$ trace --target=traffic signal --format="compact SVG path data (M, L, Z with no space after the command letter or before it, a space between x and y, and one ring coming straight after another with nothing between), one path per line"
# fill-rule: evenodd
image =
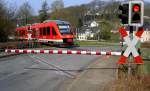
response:
M129 13L129 25L134 26L143 26L143 22L144 10L144 5L143 1L129 1L129 10L130 8Z
M141 55L141 49L139 47L138 50L139 55Z
M119 7L119 15L118 16L120 19L121 24L125 25L129 23L128 20L129 22L129 4L127 3L122 3Z

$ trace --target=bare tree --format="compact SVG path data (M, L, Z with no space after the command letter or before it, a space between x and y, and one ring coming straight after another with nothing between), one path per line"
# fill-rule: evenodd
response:
M47 2L45 0L42 5L41 10L39 12L40 16L39 14L40 18L41 23L42 22L47 19L48 19L48 12L49 8Z
M28 23L28 18L32 16L33 14L33 9L28 2L26 2L21 6L20 6L19 10L17 12L17 18L22 19L26 22L23 23L26 24Z
M12 20L13 18L11 17L15 14L11 12L15 12L14 11L13 9L9 9L4 1L0 0L0 42L4 42L8 40L8 36L12 35L12 33L14 33L15 28L15 24Z
M4 2L1 0L0 0L0 17L4 17L2 16L7 12L5 11Z
M63 0L55 0L51 5L52 11L56 11L61 9L64 8L64 4Z

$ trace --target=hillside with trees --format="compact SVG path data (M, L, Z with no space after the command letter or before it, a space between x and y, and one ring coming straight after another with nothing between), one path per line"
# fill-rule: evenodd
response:
M87 4L84 4L76 6L64 7L64 3L63 0L55 0L49 7L46 1L44 2L43 3L39 11L39 13L38 15L34 15L34 11L32 6L27 2L26 2L17 9L16 8L15 6L9 8L4 0L0 0L0 14L1 12L0 19L0 41L6 41L9 35L13 35L11 34L14 33L15 28L18 23L21 25L23 25L41 22L48 19L53 19L69 21L71 24L73 28L79 28L83 27L85 22L85 18L88 14L90 15L98 15L98 17L96 16L94 19L94 20L99 22L99 29L105 34L110 34L108 33L112 29L116 31L120 23L118 17L118 7L121 2L114 0L107 1L101 0L94 0L91 2ZM145 3L145 16L146 16L150 17L150 3L146 2ZM148 19L144 20L149 23L150 21L149 17ZM107 30L106 32L106 33L103 31Z

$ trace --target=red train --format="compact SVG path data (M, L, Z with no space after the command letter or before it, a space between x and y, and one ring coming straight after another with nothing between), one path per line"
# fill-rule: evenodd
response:
M22 27L17 27L16 31L17 35L17 39L22 40L33 40L35 39L39 41L39 42L53 44L62 44L73 45L74 41L74 37L75 37L71 31L71 28L69 23L65 21L57 20L48 20L42 23L40 23L29 25Z

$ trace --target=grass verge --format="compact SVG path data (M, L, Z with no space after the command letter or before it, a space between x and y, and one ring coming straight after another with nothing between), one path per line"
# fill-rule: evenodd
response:
M150 61L145 61L145 64L143 65L139 65L136 72L137 72L136 74L128 76L130 75L127 74L127 70L126 69L128 68L123 69L125 70L120 70L119 73L119 78L117 80L113 81L111 85L106 85L109 87L105 87L105 90L103 91L150 91Z
M118 43L106 42L92 41L76 41L75 44L82 46L118 46L120 44Z
M123 74L121 79L119 79L113 82L114 83L110 86L109 87L108 89L105 89L105 91L150 91L150 75L138 76L131 76L127 78L128 77L124 74Z
M142 43L142 47L145 48L150 48L150 43Z

